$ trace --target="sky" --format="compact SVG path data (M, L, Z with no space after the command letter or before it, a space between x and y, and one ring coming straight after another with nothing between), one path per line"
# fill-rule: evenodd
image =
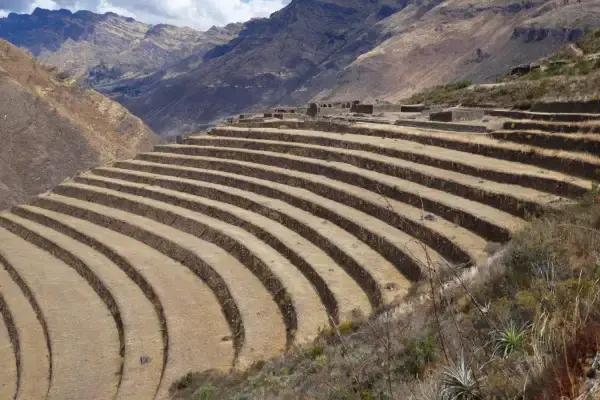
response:
M149 24L165 23L205 30L214 25L221 26L231 22L243 22L255 17L268 17L271 13L280 9L287 4L290 0L0 0L0 18L11 12L24 13L30 13L37 7L49 9L56 9L65 8L74 12L80 10L88 10L99 13L112 12L138 20Z

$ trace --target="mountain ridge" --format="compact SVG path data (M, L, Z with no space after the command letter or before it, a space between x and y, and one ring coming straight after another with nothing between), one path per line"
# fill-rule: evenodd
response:
M596 1L563 5L563 1L517 2L497 0L481 2L475 6L467 0L385 2L326 2L314 0L295 0L269 18L246 24L239 36L227 44L227 51L172 79L157 75L140 88L136 96L123 97L119 100L161 133L180 125L179 130L192 130L194 122L208 122L215 117L247 110L253 106L257 109L275 105L295 105L317 100L359 99L365 101L398 101L429 86L460 79L470 79L476 82L492 81L515 65L534 61L551 53L568 41L577 39L585 30L599 25L600 17L593 9L600 3ZM528 34L524 36L514 34L520 31Z
M11 13L5 18L0 18L0 36L18 46L26 49L33 55L48 63L55 65L78 78L88 79L95 86L102 87L125 77L143 76L191 55L206 52L216 45L229 41L241 29L241 24L230 24L223 28L213 27L205 32L198 31L188 27L179 27L167 24L150 25L110 12L103 14L98 14L88 11L78 11L74 13L64 9L54 11L37 8L30 15Z
M491 82L518 64L534 62L600 25L600 0L565 1L561 0L516 1L512 0L488 0L476 2L469 0L294 0L268 18L260 18L222 28L212 28L202 34L161 25L152 28L152 32L159 31L162 39L143 42L130 50L118 52L120 59L96 64L82 62L77 71L91 86L124 105L164 136L195 130L228 115L280 105L297 105L309 102L357 99L368 102L397 102L428 87L464 79L479 83ZM62 68L71 55L82 53L74 49L86 48L88 42L79 39L68 41L58 51L41 58ZM114 24L126 24L132 32L148 29L109 14L105 19ZM94 25L95 37L103 38L110 27L106 22ZM184 35L200 38L194 42Z

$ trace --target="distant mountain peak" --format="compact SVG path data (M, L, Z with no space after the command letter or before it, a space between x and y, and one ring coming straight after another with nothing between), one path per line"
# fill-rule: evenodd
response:
M201 32L188 27L180 27L168 24L149 25L111 12L100 14L84 10L73 13L67 10L49 10L37 7L32 14L11 14L9 18L0 18L0 37L5 39L47 62L58 66L76 78L83 78L97 85L111 85L125 78L134 79L170 66L192 55L203 55L216 46L222 45L235 38L241 29L242 24L230 24L224 28L214 27L211 32Z

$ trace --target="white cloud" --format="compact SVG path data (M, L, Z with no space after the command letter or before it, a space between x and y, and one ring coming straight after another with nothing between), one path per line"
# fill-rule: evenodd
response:
M37 7L52 9L66 8L72 11L87 10L100 13L111 12L134 18L140 21L153 24L166 23L206 30L213 25L221 26L231 22L243 22L255 17L267 17L287 4L290 0L32 0L0 0L0 15L13 11L18 12L30 12Z

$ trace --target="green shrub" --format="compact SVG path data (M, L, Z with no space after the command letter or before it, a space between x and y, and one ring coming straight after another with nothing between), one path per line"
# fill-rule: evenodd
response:
M344 335L352 332L356 330L356 328L355 324L351 321L344 321L338 327L340 334Z
M323 355L324 351L324 347L320 345L314 345L314 346L310 348L309 353L311 359L315 359L320 356Z
M328 359L328 358L326 355L322 354L315 358L315 361L320 368L321 368L327 363Z
M468 80L464 80L453 83L444 86L445 89L449 91L455 90L459 90L465 88L466 88L472 85L472 82Z
M529 290L522 290L518 291L515 297L517 303L519 307L530 310L535 311L540 303L540 301L536 295L536 294Z
M195 400L209 400L214 399L215 392L215 388L211 386L201 387L196 393L195 396Z
M360 392L360 399L363 400L375 400L376 398L376 396L372 391L368 390L363 390L361 391Z
M420 339L416 339L410 342L407 347L405 367L411 375L418 377L422 375L426 366L430 363L434 361L436 343L434 335L428 335L427 337Z

